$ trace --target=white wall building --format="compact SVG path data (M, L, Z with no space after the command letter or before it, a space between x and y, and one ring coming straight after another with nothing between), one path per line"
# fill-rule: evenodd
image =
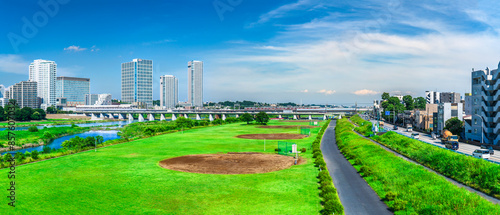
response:
M438 105L438 109L437 116L438 114L437 122L433 123L437 125L437 129L433 130L438 134L440 134L443 132L445 125L446 121L450 119L455 117L459 119L461 121L463 121L463 107L462 103L442 103Z
M31 63L29 67L29 81L33 82L37 82L37 93L42 100L41 108L45 109L50 106L56 104L56 85L57 65L54 61L50 61L39 59Z
M178 80L175 76L171 75L165 75L160 77L160 107L168 109L174 109L176 106L178 102Z
M441 96L439 92L430 91L426 91L425 93L425 97L427 104L438 104L442 102L440 100Z
M153 106L153 60L133 59L133 61L124 63L121 64L121 101L129 103L138 102L142 102L146 103L149 107Z
M4 85L0 85L0 98L4 98L5 90L5 86Z
M201 61L194 61L194 60L188 62L188 103L195 107L203 107L203 62Z

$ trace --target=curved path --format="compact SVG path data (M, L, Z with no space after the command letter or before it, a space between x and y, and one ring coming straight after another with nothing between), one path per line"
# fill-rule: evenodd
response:
M346 215L369 214L375 215L384 214L392 214L386 205L373 190L341 153L336 145L335 136L335 131L336 121L332 121L323 136L321 143L321 149L331 177L336 188L341 202L343 206Z

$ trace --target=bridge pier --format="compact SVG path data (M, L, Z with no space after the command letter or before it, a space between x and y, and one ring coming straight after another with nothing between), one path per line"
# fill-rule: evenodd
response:
M196 114L196 120L201 120L200 114Z
M323 120L326 120L327 118L327 116L325 114L323 117Z
M139 122L144 122L144 118L142 114L139 114Z
M188 119L188 115L186 114L184 114L184 118Z
M148 114L148 121L155 121L155 118L153 114Z
M101 119L105 118L105 115L102 113L100 113L99 118Z
M308 118L310 119L308 120L312 120L312 116L310 114Z
M225 121L226 119L226 115L224 114L222 114L222 120Z
M212 114L209 114L209 121L214 121L213 116Z
M277 118L282 119L282 115L281 114L277 116L279 117Z
M177 118L173 112L172 117L172 119L170 120L175 121Z
M160 121L165 121L166 120L164 114L160 114Z
M127 113L127 118L128 120L133 121L134 120L133 115L129 113L128 115Z
M118 115L118 119L124 120L122 119L124 119L124 115L120 113Z
M234 117L239 118L239 114L235 114L237 115Z
M293 119L296 120L297 120L297 115L293 115Z
M98 119L96 115L93 113L91 115L91 120L97 120Z

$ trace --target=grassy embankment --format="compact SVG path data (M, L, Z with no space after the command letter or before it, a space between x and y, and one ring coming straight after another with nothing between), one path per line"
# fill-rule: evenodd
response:
M441 148L413 139L403 136L391 131L380 136L373 136L372 139L396 151L401 154L406 156L417 162L422 164L446 176L483 192L496 198L500 198L500 165L495 164L484 160L467 156L445 149ZM371 127L371 122L366 121L357 116L351 118L352 121L359 125L364 123L366 125L356 128L356 131L366 135Z
M337 143L342 152L362 175L367 182L391 209L397 214L500 214L500 205L495 205L476 194L470 192L463 188L459 188L436 174L428 171L422 167L404 160L378 146L370 141L365 139L351 130L355 127L346 118L338 121L336 129L336 133Z
M153 214L317 214L322 208L318 194L318 170L314 166L311 153L301 153L309 161L305 164L294 166L288 169L269 173L237 175L215 175L180 172L162 168L158 165L159 161L169 158L191 154L202 154L224 152L264 152L263 140L254 140L234 138L240 134L263 133L297 133L296 129L265 129L243 123L236 123L177 132L110 146L93 151L89 151L17 167L16 188L17 203L14 211L6 203L7 197L0 206L0 210L13 214L33 214L74 213L89 214L118 211L122 214L148 213ZM320 128L313 128L310 137L299 140L288 140L298 144L298 148L309 148ZM273 153L277 145L277 141L266 140L266 153ZM0 189L6 190L10 179L0 176ZM270 125L288 125L291 123L271 121ZM7 175L7 169L1 169L0 175ZM50 201L40 201L40 199L50 199Z

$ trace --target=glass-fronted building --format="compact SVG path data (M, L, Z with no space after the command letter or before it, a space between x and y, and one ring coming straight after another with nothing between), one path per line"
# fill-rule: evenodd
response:
M63 97L67 99L67 106L85 105L85 95L90 93L90 79L86 78L66 77L62 76L57 78L56 83L56 98L61 98Z
M42 99L42 108L45 109L49 106L56 104L56 84L57 64L53 61L38 59L31 63L29 67L29 82L37 82L37 96Z
M194 61L194 60L188 62L188 103L195 107L203 107L203 62L201 61Z
M171 109L175 108L178 102L178 80L175 76L171 75L165 75L160 77L160 105L162 108Z
M133 61L124 63L121 64L121 98L122 102L132 103L135 102L141 102L145 103L151 108L153 104L153 60L135 59Z

